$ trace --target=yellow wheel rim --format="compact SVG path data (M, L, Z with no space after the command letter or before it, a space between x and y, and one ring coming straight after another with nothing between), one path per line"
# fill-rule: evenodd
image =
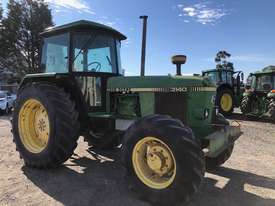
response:
M176 162L172 152L169 146L159 139L154 137L145 137L138 142L135 146L132 155L132 161L135 173L142 182L149 187L155 189L164 189L171 185L175 179L176 173Z
M19 132L20 137L23 144L27 150L33 153L39 153L43 151L46 147L48 143L49 139L50 129L48 114L45 108L40 101L33 99L28 99L23 105L19 112L19 118L18 122Z
M225 93L221 98L221 104L220 102L221 106L221 109L226 112L230 111L232 107L233 103L233 102L232 98L230 94Z

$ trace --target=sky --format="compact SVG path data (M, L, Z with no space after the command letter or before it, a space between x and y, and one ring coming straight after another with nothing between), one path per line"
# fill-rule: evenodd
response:
M128 39L122 42L122 66L126 71L126 75L138 75L140 71L142 23L138 16L142 15L149 15L148 26L146 65L146 75L168 74L175 74L176 70L175 66L171 64L171 56L178 54L183 54L187 55L187 62L182 68L182 72L186 74L201 73L202 70L210 69L215 67L214 57L219 50L225 50L233 55L229 60L234 63L236 70L242 70L248 75L249 73L269 65L275 65L275 28L274 24L275 14L274 10L275 6L275 0L211 0L207 1L197 0L90 0L45 0L51 8L55 25L60 25L82 19L94 21L105 24L114 28L126 35ZM5 10L7 0L1 0Z

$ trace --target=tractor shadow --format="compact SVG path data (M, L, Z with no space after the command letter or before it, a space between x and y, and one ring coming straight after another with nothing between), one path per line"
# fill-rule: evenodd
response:
M273 122L267 119L263 118L262 118L251 116L246 116L241 113L232 113L230 116L226 117L228 119L234 121L232 120L241 121L245 121L258 122L267 123L271 123Z
M24 166L22 169L27 178L30 180L45 193L59 202L65 205L70 205L117 206L145 206L150 204L138 200L132 193L128 191L125 176L125 171L119 163L120 154L119 151L101 153L90 150L87 150L93 158L74 156L68 163L58 169L45 171L41 170L31 169ZM275 200L263 198L252 193L245 191L245 185L247 184L266 189L271 190L275 193L275 180L273 179L243 171L222 167L213 174L218 177L227 178L228 182L221 188L216 186L218 180L211 177L207 177L201 190L193 199L191 206L198 206L202 205L213 206L218 206L222 205L227 206L241 206L245 205L254 206L275 206ZM107 155L107 160L102 159L103 155Z

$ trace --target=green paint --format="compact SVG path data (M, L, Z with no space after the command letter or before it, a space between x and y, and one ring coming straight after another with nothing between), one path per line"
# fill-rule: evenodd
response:
M151 114L154 114L155 100L155 94L151 92L150 93L142 92L140 94L139 92L140 104L141 114L143 117Z
M137 106L139 102L138 97L138 95L134 94L128 94L126 95L121 95L117 96L116 103L117 101L117 114L122 117L129 118L135 118L138 116L139 110L138 106Z
M192 129L196 136L201 137L201 138L209 134L212 130L210 127L214 107L214 103L213 99L214 99L215 92L193 92L188 94L188 100L187 104L188 104L187 118L187 122L188 124ZM208 116L206 119L204 115L205 110L209 111L208 112Z
M183 76L149 76L141 77L135 76L137 77L113 77L108 80L107 88L109 89L116 88L163 88L178 87L182 87L203 86L212 86L212 84L208 82L209 81L201 77L193 76L187 76L189 77Z

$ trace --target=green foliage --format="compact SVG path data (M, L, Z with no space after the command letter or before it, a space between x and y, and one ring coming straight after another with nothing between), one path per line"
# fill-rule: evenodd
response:
M53 25L51 11L46 3L42 0L9 0L7 7L7 17L4 17L2 21L0 41L0 48L5 48L0 50L0 67L9 69L9 70L18 72L22 74L39 72L39 60L38 53L40 45L40 40L39 33L43 31L46 28Z
M232 62L228 62L227 59L231 57L231 54L225 51L220 51L216 54L215 61L217 63L216 68L219 69L225 69L234 71L234 66Z

